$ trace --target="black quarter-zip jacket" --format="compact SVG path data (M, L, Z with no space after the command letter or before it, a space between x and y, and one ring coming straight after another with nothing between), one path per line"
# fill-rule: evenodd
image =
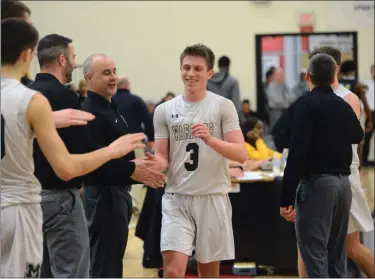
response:
M43 189L64 189L81 188L83 183L88 184L115 186L134 184L139 182L133 181L130 177L135 169L135 164L129 161L135 158L134 153L130 153L120 159L112 160L108 162L96 170L89 174L66 181L61 180L55 173L42 152L36 140L34 141L34 154L35 174L41 184ZM113 140L105 144L96 141L96 139L91 135L95 135L95 127L99 127L99 133L103 131L103 117L98 114L94 120L88 126L73 126L56 130L71 154L81 154L91 152L110 144ZM41 73L36 76L35 80L29 87L34 90L40 92L48 99L53 111L71 108L79 110L81 109L77 94L58 81L53 75L45 73ZM107 127L105 123L104 128L111 130L116 129L113 125ZM126 126L124 125L122 133L126 134ZM118 137L123 134L119 131Z

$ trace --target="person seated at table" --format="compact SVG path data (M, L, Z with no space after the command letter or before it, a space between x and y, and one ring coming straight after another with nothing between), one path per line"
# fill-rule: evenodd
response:
M251 171L258 170L262 167L261 166L265 161L259 161L248 159L245 163L241 164L237 162L231 161L229 162L229 166L230 170L237 168L241 170L242 171ZM233 173L236 173L234 170ZM230 173L232 174L232 170ZM269 160L265 160L267 161Z
M266 144L263 138L264 136L264 124L260 119L255 117L251 117L246 120L242 125L242 130L249 159L259 161L268 160L272 159L275 153L281 158L281 154L269 148Z

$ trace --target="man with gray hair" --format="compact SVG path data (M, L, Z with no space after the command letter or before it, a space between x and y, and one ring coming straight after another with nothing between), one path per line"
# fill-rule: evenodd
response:
M346 239L352 196L349 178L352 159L352 144L358 144L362 140L364 132L356 115L350 106L341 98L335 94L331 86L335 79L336 71L336 64L332 57L326 54L316 54L311 58L306 76L307 83L311 92L297 102L294 109L292 131L288 159L284 174L281 201L280 214L288 221L295 221L296 234L299 251L305 265L308 277L326 277L343 278L347 277L347 268ZM295 212L292 206L295 195Z
M42 186L42 190L43 232L44 251L41 277L45 278L58 277L66 278L71 277L89 277L89 238L84 210L78 189L85 183L90 182L89 177L80 177L67 181L60 179L55 173L43 153L37 141L34 141L34 150L35 174ZM77 94L64 85L71 80L73 70L76 66L74 49L71 39L57 34L52 34L46 36L39 41L37 52L41 71L36 77L35 82L29 87L40 92L47 98L53 110L74 109L79 110L80 106ZM70 153L75 154L81 154L97 150L103 146L92 141L87 126L74 126L57 130L60 136ZM129 177L124 176L127 166L123 164L121 158L107 162L93 173L105 179L122 179L123 183L129 182Z
M285 78L284 71L281 67L275 69L274 78L271 82L267 87L266 92L268 102L269 114L269 126L271 130L278 120L288 108L295 100L295 96L285 82Z
M110 277L115 278L121 278L123 269L122 263L128 239L128 227L132 214L132 201L129 193L132 184L144 184L155 188L164 186L164 175L157 171L149 169L149 162L143 159L135 159L135 153L131 152L122 158L120 166L113 166L113 171L122 170L122 177L110 179L98 173L93 173L86 176L83 197L88 225L90 240L90 250L91 254L90 265L91 277L96 278ZM88 126L92 140L101 146L106 146L119 137L130 133L128 123L121 113L112 97L116 93L118 79L114 61L104 54L95 54L88 57L83 65L84 76L87 82L87 98L83 106L84 110L94 114L95 118Z

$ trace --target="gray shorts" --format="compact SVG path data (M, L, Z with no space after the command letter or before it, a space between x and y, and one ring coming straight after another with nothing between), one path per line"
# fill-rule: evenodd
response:
M231 260L235 258L234 241L232 223L232 208L228 195L212 195L194 196L165 193L162 199L162 219L161 242L161 252L166 251L177 251L185 254L190 257L194 249L197 262L206 263L225 260Z

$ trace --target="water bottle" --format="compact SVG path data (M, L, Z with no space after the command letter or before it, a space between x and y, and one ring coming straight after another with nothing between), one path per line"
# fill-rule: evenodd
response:
M273 176L280 176L281 170L281 161L277 153L275 152L273 156L272 165L273 163Z

